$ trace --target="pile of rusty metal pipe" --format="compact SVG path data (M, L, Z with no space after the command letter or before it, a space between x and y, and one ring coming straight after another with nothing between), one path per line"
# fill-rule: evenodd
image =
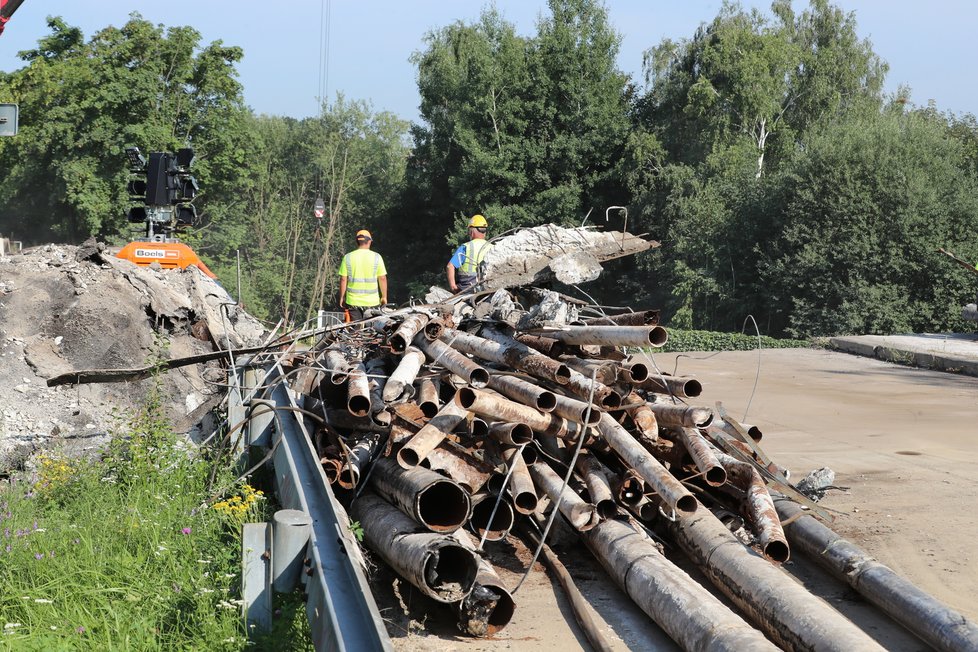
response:
M409 309L332 332L295 363L305 366L303 408L323 419L314 436L328 482L363 530L365 544L401 576L433 600L452 604L463 632L479 637L499 631L514 617L516 605L511 589L520 579L493 570L494 542L505 540L520 519L540 521L553 509L565 528L576 531L612 577L640 607L685 649L762 649L778 645L792 649L876 649L875 643L781 572L777 565L788 560L791 551L765 480L782 471L774 465L762 466L749 456L761 433L751 426L731 425L708 407L688 402L703 391L698 379L661 373L650 355L669 338L655 311L610 316L523 331L490 317L465 318L448 303ZM673 542L735 605L726 607L664 557L646 533L650 529ZM712 512L728 514L748 529L736 538ZM737 439L750 430L750 443Z

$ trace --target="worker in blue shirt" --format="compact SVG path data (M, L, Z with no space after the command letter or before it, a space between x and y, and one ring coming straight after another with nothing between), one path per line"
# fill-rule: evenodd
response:
M476 214L471 219L468 226L469 241L458 247L446 267L448 283L452 292L463 292L474 286L479 279L480 266L483 262L492 245L485 240L488 226L486 218L480 214Z

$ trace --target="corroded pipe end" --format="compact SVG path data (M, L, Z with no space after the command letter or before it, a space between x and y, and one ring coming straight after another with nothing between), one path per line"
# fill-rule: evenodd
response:
M467 521L471 513L471 503L468 493L459 485L447 479L443 481L433 483L418 493L417 498L417 511L423 524L429 529L435 532L446 533L455 531Z
M504 539L513 525L515 518L513 508L507 500L503 499L498 501L498 508L490 524L489 519L497 500L496 496L488 496L473 507L472 514L468 524L479 537L485 536L487 541L496 541Z
M472 386L478 388L483 388L487 386L489 382L490 376L489 372L483 368L480 367L472 370L468 375L468 383Z
M790 557L790 552L788 544L785 541L773 540L765 544L762 551L765 556L778 563L785 563Z
M349 413L357 417L364 417L368 415L371 403L369 397L360 395L356 395L348 398L347 409Z
M414 449L407 447L402 447L397 454L397 461L400 466L405 469L410 469L419 465L421 460L418 454Z
M653 326L649 331L649 344L654 347L661 347L665 345L668 340L668 334L665 328L661 326Z
M698 504L698 502L694 496L689 494L680 497L677 501L675 509L681 516L689 516L696 512Z
M710 486L719 487L726 483L727 479L727 474L725 469L721 466L715 466L708 469L704 477L706 481Z
M682 393L685 397L692 398L698 397L702 392L702 385L697 379L688 379L682 386Z

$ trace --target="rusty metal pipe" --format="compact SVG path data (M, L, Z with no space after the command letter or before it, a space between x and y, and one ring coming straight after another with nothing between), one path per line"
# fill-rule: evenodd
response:
M515 517L513 507L505 497L499 498L495 495L483 493L472 496L473 506L472 516L469 521L469 526L472 531L481 538L485 537L485 541L498 541L506 538L515 521Z
M752 466L722 452L717 452L715 458L726 467L730 483L745 493L745 502L743 511L753 524L763 554L778 563L784 563L789 559L790 553L789 546L773 501L764 481L759 472Z
M499 458L506 464L507 470L511 468L508 490L513 502L513 507L518 513L526 515L534 512L538 504L538 497L526 462L520 453L520 447L499 447L498 454ZM487 484L494 493L499 493L503 489L502 485L505 478L504 474L496 473Z
M580 424L584 424L587 418L587 425L596 425L600 419L601 413L598 409L589 406L587 402L576 399L559 394L555 394L555 405L552 412L556 415Z
M778 648L684 572L665 558L648 536L620 520L608 519L581 536L600 563L625 593L683 649L692 652L741 652L745 650L774 651Z
M579 397L586 400L593 395L593 401L603 409L617 409L622 403L622 395L612 388L597 381L592 381L590 377L576 371L571 370L565 388ZM592 384L594 389L592 394Z
M637 362L624 362L620 364L620 371L619 376L626 382L632 384L644 383L649 377L650 373L648 366L643 363Z
M388 408L383 398L383 394L387 381L387 366L385 357L376 357L367 361L365 366L368 377L368 385L370 389L370 416L377 423L383 426L390 426L393 418L392 413Z
M428 315L421 313L414 313L406 316L402 323L390 337L389 342L392 351L399 353L405 352L408 347L414 339L416 335L424 329L430 318Z
M703 571L707 578L737 606L760 629L775 643L786 649L845 652L864 651L883 651L882 647L854 624L791 578L786 576L781 569L742 544L715 515L706 509L698 509L695 514L666 523L670 532L684 551Z
M619 370L618 366L610 361L593 359L585 359L570 355L565 355L560 357L560 362L564 363L572 370L589 378L594 377L597 382L607 385L612 385L618 382L619 378L618 374Z
M575 439L583 432L583 427L575 423L553 414L542 413L530 407L509 400L503 397L472 388L464 387L457 392L454 401L462 408L484 417L503 422L524 423L534 431L554 437Z
M491 378L489 384L490 388L517 402L533 407L542 412L550 412L554 410L557 400L555 394L523 379L507 375L494 374Z
M490 375L488 371L440 340L429 341L423 337L415 337L415 343L426 355L431 361L440 364L448 370L462 378L473 387L483 388L489 383Z
M370 389L365 367L363 363L359 363L354 366L347 379L347 409L350 414L357 417L369 416L371 406Z
M638 504L645 499L645 482L634 470L629 469L619 477L616 482L616 497L618 502L627 506L633 506Z
M349 373L353 370L347 358L341 350L332 347L325 350L325 364L330 374L330 382L335 385L340 385L346 382Z
M468 450L446 438L435 448L429 452L423 461L423 466L447 476L463 487L470 495L481 489L490 478L494 470L493 466L469 454Z
M667 330L660 326L621 326L589 325L587 326L567 326L563 330L540 332L539 335L560 341L566 344L580 345L622 346L639 347L662 347L668 340Z
M348 457L342 465L336 481L344 489L353 489L358 485L362 470L367 465L377 452L380 439L380 434L373 433L360 437L350 449Z
M439 318L430 319L423 330L424 337L430 341L433 341L438 339L445 328L451 326L451 319L444 317Z
M639 501L632 505L626 505L626 507L633 516L639 520L647 524L654 522L659 516L658 507L655 502L643 495Z
M543 354L555 359L566 352L567 347L563 343L556 340L518 332L514 336L515 340Z
M418 405L425 417L431 419L437 414L441 406L439 394L440 382L437 378L432 378L428 377L417 380L417 401Z
M674 427L705 428L710 425L714 417L712 410L708 408L688 405L657 401L648 403L649 408L653 411L659 424Z
M598 525L599 519L594 505L587 503L568 486L561 490L564 480L546 464L541 462L537 462L529 467L531 477L538 490L546 494L572 527L579 531L586 531Z
M472 592L456 605L459 616L459 627L461 631L479 637L491 636L503 629L511 620L515 611L515 602L493 567L486 559L476 556L479 560L479 569ZM476 551L476 543L466 531L460 530L453 535L460 544L471 550Z
M501 443L513 446L517 446L531 442L533 438L533 431L526 423L520 423L495 422L489 425L489 436Z
M786 499L778 499L775 504L779 516L786 521L792 521L785 528L793 546L814 560L838 579L846 583L873 604L933 648L947 652L966 650L978 650L978 625L924 591L879 562L863 549L842 537L803 511L797 504Z
M414 382L425 360L425 356L423 352L412 346L408 346L393 373L389 377L383 390L382 397L384 401L389 403L412 398L415 393Z
M420 467L405 469L389 458L383 457L374 462L375 467L370 475L371 487L389 502L420 524L432 531L442 533L453 532L463 525L470 517L472 510L469 494L457 483L433 471Z
M726 483L727 477L726 462L722 465L712 449L696 428L679 428L679 437L697 468L702 474L708 485L718 487Z
M611 486L610 473L602 463L586 450L582 450L578 456L575 466L578 472L583 478L587 487L590 501L595 507L599 519L603 520L617 515L618 509Z
M397 462L405 469L416 467L433 449L437 447L468 414L467 410L453 401L448 403L424 426L404 444L397 454Z
M659 439L658 424L655 414L639 394L633 392L624 398L625 412L631 419L634 424L637 431L637 437L640 441L644 440L654 444Z
M566 384L570 375L570 371L566 366L554 359L539 353L502 332L494 329L483 328L481 334L483 339L502 346L502 351L505 356L503 363L532 376L550 381L560 385Z
M652 392L666 394L680 398L694 398L699 396L702 392L702 385L697 379L683 376L673 376L665 374L652 374L644 381L639 384L639 387Z
M660 463L653 457L619 424L609 415L605 413L598 424L598 428L606 443L619 454L626 463L630 466L644 479L669 507L682 516L686 516L695 512L698 504L694 496Z
M461 600L472 591L478 572L478 562L474 553L450 537L426 531L410 518L373 492L366 491L352 504L351 517L358 522L363 530L364 542L401 576L437 602L449 603Z

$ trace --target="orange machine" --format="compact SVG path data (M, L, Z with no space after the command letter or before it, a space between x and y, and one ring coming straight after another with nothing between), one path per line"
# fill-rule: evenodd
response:
M135 176L128 185L131 200L143 204L129 209L127 218L130 223L139 223L145 226L145 236L128 244L120 250L117 256L141 266L149 266L156 262L164 269L182 269L193 265L210 278L217 278L190 247L175 238L174 234L193 223L196 218L196 210L192 203L198 189L197 182L189 171L195 156L191 148L182 148L174 154L166 152L151 152L147 161L136 147L127 147L125 151L129 162L129 170Z
M190 247L183 243L177 242L144 242L138 241L129 243L118 252L117 257L131 261L140 266L148 266L156 262L164 269L181 269L191 266L195 266L203 273L213 279L217 278Z

